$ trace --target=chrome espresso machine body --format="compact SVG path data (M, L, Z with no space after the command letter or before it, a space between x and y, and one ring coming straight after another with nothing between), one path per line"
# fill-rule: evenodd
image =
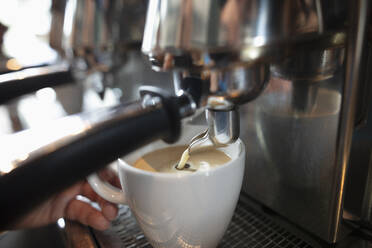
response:
M308 1L232 0L223 1L169 0L150 0L149 4L142 48L156 70L164 71L172 70L175 76L176 90L188 89L187 79L182 82L182 78L199 77L205 84L203 93L208 95L197 104L206 108L209 116L217 111L221 116L240 105L240 135L247 147L246 169L243 191L259 202L283 216L299 227L330 243L338 241L350 230L345 223L348 219L367 223L370 218L371 201L370 178L363 177L371 165L371 140L360 143L361 137L354 139L352 156L357 158L349 160L353 134L362 131L371 138L371 123L367 119L371 104L370 83L367 73L369 47L367 33L370 9L370 1L328 1L312 0ZM221 134L239 125L229 125L230 129L223 125L229 118L216 118L213 127L226 141L230 135Z

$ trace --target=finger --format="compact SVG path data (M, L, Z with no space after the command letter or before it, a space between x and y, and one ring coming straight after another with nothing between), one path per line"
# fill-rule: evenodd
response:
M118 209L117 205L110 203L106 201L105 201L101 203L100 202L100 206L102 210L102 212L105 218L111 221L115 219L118 214Z
M67 219L74 220L78 221L85 225L88 225L98 230L102 230L102 231L107 229L110 227L110 223L108 219L106 219L102 213L94 208L89 204L88 203L77 200L72 200L68 205L66 209L65 216Z
M111 203L107 201L102 198L92 189L88 183L85 183L82 187L81 194L86 197L90 199L92 201L96 202L100 205L102 212L105 217L106 218L111 221L115 219L117 215L118 211L116 204Z

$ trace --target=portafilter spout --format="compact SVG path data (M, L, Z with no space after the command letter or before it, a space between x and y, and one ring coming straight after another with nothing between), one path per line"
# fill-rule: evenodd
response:
M270 73L268 65L263 63L258 63L248 66L237 66L229 68L218 68L201 73L199 77L189 76L182 78L187 72L180 73L175 71L175 87L176 92L191 92L194 98L197 108L201 110L205 110L208 127L208 131L206 136L198 142L194 142L190 150L194 147L208 145L211 143L216 146L224 146L233 143L238 139L240 131L239 105L249 102L253 100L260 95L267 85Z
M39 129L31 129L2 138L2 151L7 151L3 156L10 154L12 147L19 150L29 148L12 160L11 165L14 169L0 177L0 193L1 197L0 212L0 230L7 228L33 208L56 193L86 177L90 174L102 168L119 157L124 155L156 139L162 139L170 143L175 142L180 135L181 119L194 113L192 98L188 95L170 96L166 91L150 86L140 88L142 99L134 102L92 112L75 115L64 118Z
M234 142L239 138L240 130L240 121L238 107L239 106L228 103L223 105L217 105L209 104L210 107L206 110L206 117L208 125L208 129L209 137L213 143L217 146L224 146L230 144Z

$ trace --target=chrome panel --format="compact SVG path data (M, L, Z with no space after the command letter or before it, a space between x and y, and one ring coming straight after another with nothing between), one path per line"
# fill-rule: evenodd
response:
M272 74L267 87L263 93L254 101L240 107L241 117L241 138L246 143L247 161L243 191L296 224L327 241L334 239L328 234L333 221L330 217L334 210L331 199L337 198L340 192L332 192L332 181L338 181L333 172L337 169L335 164L337 137L342 97L341 92L343 82L341 69L332 77L315 83L310 87L317 87L312 92L312 103L305 108L299 108L294 99L297 93L298 82L277 77Z
M131 49L138 49L142 40L142 35L144 28L144 21L147 4L147 0L105 0L101 1L81 0L68 0L66 7L66 11L64 25L63 29L65 42L65 48L75 67L83 71L90 71L94 70L99 71L106 72L123 64L126 60L126 52Z
M344 36L341 31L344 27L346 16L346 1L292 0L273 1L269 0L245 0L241 1L231 0L222 1L208 0L204 1L192 0L181 1L177 0L150 0L146 22L142 51L151 57L156 67L164 68L169 67L170 61L175 67L178 61L174 56L185 55L186 59L192 61L193 66L205 65L214 66L222 60L226 63L231 63L232 61L249 62L255 61L267 56L272 57L279 53L289 52L285 48L301 42L318 40L321 38L328 39L328 46L337 45L344 42ZM179 66L185 66L183 61Z

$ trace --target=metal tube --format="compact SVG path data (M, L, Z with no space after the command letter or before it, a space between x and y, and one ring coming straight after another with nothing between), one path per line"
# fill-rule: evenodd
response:
M22 70L14 72L7 73L0 76L0 104L6 103L8 101L25 94L31 93L42 88L47 87L52 87L64 84L73 83L74 79L71 71L68 64L64 63L59 64L42 66L33 68L29 68Z
M348 36L346 54L346 66L345 81L343 91L342 106L339 124L339 128L337 144L336 167L332 189L333 195L338 195L329 206L333 209L332 224L329 230L329 236L332 237L334 243L337 239L339 227L341 222L345 179L351 146L352 135L354 127L354 122L356 109L357 95L361 65L360 65L363 52L363 43L365 39L369 13L370 0L359 0L357 1L349 1L350 6L353 6L354 11L349 12L353 14L350 19L350 24L348 32Z

